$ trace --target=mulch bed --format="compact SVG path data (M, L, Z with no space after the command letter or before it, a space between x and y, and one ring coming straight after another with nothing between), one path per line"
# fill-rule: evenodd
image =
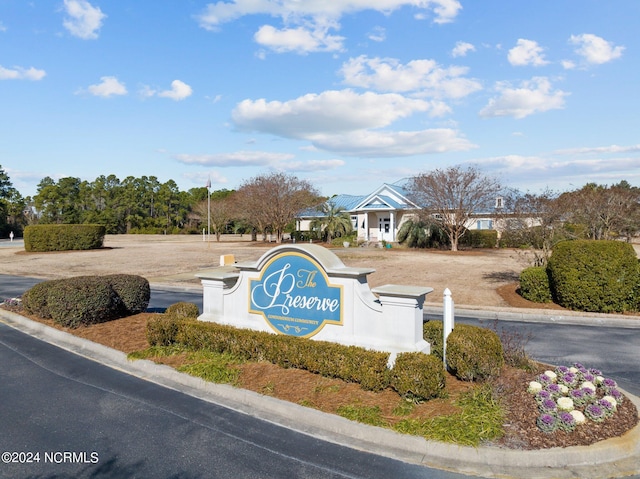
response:
M541 371L531 372L508 367L503 368L500 377L492 382L497 396L507 411L504 436L491 444L500 447L525 450L590 445L602 440L622 435L638 424L638 412L634 404L628 399L619 406L615 416L601 423L589 422L571 433L559 431L549 434L540 431L536 424L538 410L532 395L526 391L528 384L544 369L541 365ZM329 413L334 413L340 405L351 404L380 407L382 416L392 422L398 419L391 413L401 400L395 392L389 390L377 393L362 390L359 386L335 379L324 378L308 372L294 369L284 369L266 363L247 363L240 366L241 372L239 383L240 387L296 403L301 403ZM14 308L6 308L25 316L53 327L127 353L147 348L146 327L148 319L158 313L145 313L104 323L74 329L64 328L55 324L51 321L32 316ZM416 407L409 417L430 417L458 412L453 402L459 395L473 387L473 383L460 381L448 374L447 379L448 398L428 401ZM163 361L174 367L179 366L184 357L172 357Z

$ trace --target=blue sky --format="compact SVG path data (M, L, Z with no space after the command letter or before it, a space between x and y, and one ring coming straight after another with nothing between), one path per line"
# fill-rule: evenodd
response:
M623 179L640 186L639 93L639 0L561 0L534 2L503 0L228 0L209 3L197 0L3 0L0 4L0 163L23 196L34 195L41 178L72 176L91 181L100 175L155 176L162 182L173 179L182 190L205 185L210 176L213 189L234 188L258 174L279 170L308 180L324 194L367 194L383 183L451 165L474 164L509 186L532 192L575 189L590 181L609 185Z

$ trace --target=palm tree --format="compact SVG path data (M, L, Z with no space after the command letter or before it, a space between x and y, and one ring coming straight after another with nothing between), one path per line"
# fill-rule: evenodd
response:
M441 227L434 221L426 221L415 219L409 219L403 223L398 232L397 239L399 243L405 243L407 246L415 248L425 248L438 247L447 244L447 238L445 233Z
M326 236L325 240L329 243L335 237L345 236L351 234L353 227L349 213L345 211L344 207L340 206L336 206L333 202L329 201L322 205L321 209L323 216L319 217L311 222L310 226L312 230L318 229Z

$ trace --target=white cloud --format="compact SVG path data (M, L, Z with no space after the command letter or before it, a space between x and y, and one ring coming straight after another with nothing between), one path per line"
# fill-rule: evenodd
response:
M543 48L539 46L537 42L525 39L518 39L517 46L509 50L508 55L508 59L511 64L515 66L524 66L529 65L538 66L542 66L548 63L544 58Z
M29 80L36 81L40 80L46 76L46 72L42 70L35 69L34 67L26 68L15 66L11 69L4 68L0 64L0 80L23 79Z
M295 161L285 162L280 165L280 168L288 171L305 172L325 171L335 169L345 165L345 161L340 159L330 159L326 160Z
M622 56L625 46L614 46L612 42L608 42L602 38L592 34L582 34L580 35L572 35L569 40L570 44L577 45L576 53L581 56L590 64L601 64L606 63Z
M240 129L259 131L289 138L310 139L316 135L335 134L363 129L384 127L399 119L407 117L417 112L426 112L431 108L430 103L423 100L407 98L397 94L378 94L371 92L360 94L348 90L326 91L319 94L308 94L286 102L260 100L245 100L239 103L231 114L234 122Z
M185 99L190 96L193 92L192 88L185 83L179 80L172 81L170 90L159 91L147 85L144 85L140 88L139 93L143 98L148 98L156 96L172 99L176 101L180 101Z
M171 90L166 90L158 93L158 96L172 99L176 101L183 100L188 97L192 94L192 88L185 83L179 80L174 80L171 84Z
M553 157L508 155L507 156L484 159L476 162L485 169L497 172L508 178L512 185L519 184L549 186L566 188L568 184L578 188L588 181L603 184L616 183L623 179L630 181L640 177L637 166L638 162L636 158L596 159L573 159L561 161Z
M386 30L385 28L380 26L376 26L368 33L367 37L371 40L377 42L382 42L386 40Z
M101 77L101 83L89 86L87 91L94 96L109 97L115 95L127 95L127 90L124 84L119 81L116 77L110 76Z
M186 173L182 174L182 177L191 181L198 186L203 187L207 184L207 180L210 180L212 184L219 184L224 185L229 182L228 178L216 171L212 171L204 173L201 172L197 173Z
M316 28L312 30L302 27L278 29L269 25L264 25L255 33L254 38L257 43L278 53L293 52L304 54L311 52L326 51L339 51L343 49L343 43L344 37L330 35L327 28Z
M286 138L306 140L319 149L355 156L384 157L467 150L475 146L452 129L438 129L418 131L376 131L415 113L429 112L432 107L432 103L418 99L411 99L395 93L379 94L371 92L360 94L348 90L326 91L320 94L309 94L286 102L259 100L245 100L237 105L232 114L233 121L240 130L257 131Z
M397 131L393 132L385 131L359 130L343 134L327 135L317 135L312 142L319 148L352 156L379 158L442 153L457 151L466 151L477 147L461 135L456 130L442 128L417 131Z
M604 154L632 153L636 153L640 152L640 144L638 145L624 146L612 145L601 147L588 147L574 148L557 150L553 153L561 155L591 155L595 154L599 155Z
M328 34L329 30L340 29L339 20L345 15L367 10L373 10L388 14L402 7L416 7L422 12L432 12L435 16L433 22L438 23L447 23L453 21L462 8L458 0L333 0L329 1L307 0L232 0L210 3L197 19L202 28L215 31L224 23L230 22L247 15L268 15L281 19L285 28L280 29L272 26L262 26L254 37L258 43L268 46L278 52L327 51L341 50L343 38ZM310 49L304 50L305 45Z
M274 153L258 151L238 151L230 153L204 154L199 155L185 154L174 155L174 159L184 164L191 164L222 167L264 166L293 159L294 155L282 153Z
M108 16L102 12L99 7L95 7L85 0L64 0L64 9L67 15L63 22L64 27L73 35L83 39L95 39L99 37L97 31L101 28L103 20Z
M7 29L1 21L0 22L0 32L6 32L7 30Z
M468 72L468 68L456 66L442 67L433 60L414 60L402 65L397 59L383 58L370 58L365 55L351 59L344 63L340 71L344 78L344 84L365 88L372 88L379 91L402 92L419 92L423 96L429 96L435 98L448 98L459 99L483 88L478 81L464 77Z
M576 68L576 63L570 60L562 60L561 63L563 68L567 70L571 70Z
M463 57L467 55L467 53L475 51L476 49L474 45L470 43L458 41L453 49L451 53L453 57Z
M560 109L564 108L564 98L569 94L560 90L552 91L551 82L545 77L535 77L528 81L523 81L519 88L514 88L507 82L500 82L495 85L500 95L496 98L492 98L489 102L480 112L480 116L485 117L491 117L510 116L517 119L521 119L532 114L543 112L554 109Z
M435 23L447 23L453 21L462 8L459 0L333 0L329 1L307 0L233 0L229 2L220 1L208 4L204 12L197 17L202 28L213 29L220 25L237 19L246 15L264 14L279 17L286 21L293 21L300 18L327 19L339 19L344 15L366 10L373 10L388 14L395 10L405 6L409 6L423 10L431 10L436 14Z

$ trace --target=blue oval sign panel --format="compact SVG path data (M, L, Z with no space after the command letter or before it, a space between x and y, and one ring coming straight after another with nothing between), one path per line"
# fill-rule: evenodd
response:
M342 285L330 285L325 269L312 258L295 252L278 254L269 261L261 272L260 278L249 281L250 312L262 314L273 329L282 334L304 337L310 337L319 332L325 324L342 324Z

